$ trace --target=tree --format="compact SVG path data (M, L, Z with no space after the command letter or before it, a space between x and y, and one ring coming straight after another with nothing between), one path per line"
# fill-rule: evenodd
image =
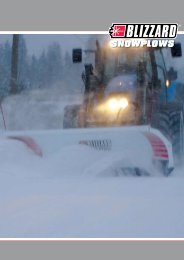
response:
M4 96L8 95L10 86L10 80L11 62L11 47L8 41L4 43L6 44L1 44L0 47L0 97L4 97Z
M48 47L47 56L47 81L48 85L51 85L56 82L62 79L62 74L63 76L62 69L63 66L62 61L62 55L60 45L57 43L53 43Z
M28 79L30 87L31 88L35 87L34 88L38 87L38 86L39 82L38 84L39 79L37 78L39 77L38 73L39 75L38 70L38 60L36 56L34 55L33 54L30 60L30 63L28 65Z
M70 70L72 66L73 63L72 62L71 56L69 55L68 51L65 52L64 65L64 72L67 73L68 73L68 70Z
M38 83L38 87L43 87L47 86L48 79L49 75L48 66L48 60L46 56L45 52L44 50L38 60L37 69L37 75Z

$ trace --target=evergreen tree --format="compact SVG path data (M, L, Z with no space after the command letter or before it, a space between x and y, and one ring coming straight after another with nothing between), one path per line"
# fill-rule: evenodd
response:
M45 52L43 51L38 60L37 73L38 82L38 86L39 88L46 87L48 83L47 84L48 78L48 72L49 74L48 69L48 62Z
M11 47L9 42L8 41L3 45L2 43L0 46L0 97L4 97L4 96L8 95L9 91L10 76L11 66Z
M59 82L63 79L64 75L68 73L68 71L72 66L72 62L71 57L68 52L66 52L63 61L61 48L58 43L53 43L44 51L38 57L34 55L28 56L26 44L26 41L23 35L19 35L18 55L17 73L17 79L16 92L19 92L25 89L50 87L55 84ZM4 96L10 94L10 81L12 60L12 47L8 40L5 44L0 44L0 96Z
M28 66L29 70L28 68L28 78L29 86L30 88L34 88L38 87L39 76L38 75L38 60L35 55L32 55L31 60Z
M64 72L67 73L68 73L68 70L71 69L73 62L72 64L72 59L68 52L68 51L65 52L64 63Z
M54 83L61 80L63 75L62 70L63 65L62 62L62 55L60 45L57 43L53 43L48 47L47 56L47 81L48 85L52 85Z

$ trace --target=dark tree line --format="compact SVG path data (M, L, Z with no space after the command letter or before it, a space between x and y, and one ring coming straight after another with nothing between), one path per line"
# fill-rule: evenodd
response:
M6 96L12 93L17 93L27 89L36 88L40 88L51 87L61 81L65 76L65 74L72 64L71 60L71 56L67 53L63 56L61 48L58 43L53 43L44 51L38 56L29 56L27 51L26 42L23 36L20 34L18 44L18 63L16 68L15 64L12 64L12 55L16 56L16 51L13 55L12 49L12 45L8 41L4 44L0 44L0 97ZM15 86L13 80L12 76L17 74L17 86ZM13 75L12 70L14 70Z

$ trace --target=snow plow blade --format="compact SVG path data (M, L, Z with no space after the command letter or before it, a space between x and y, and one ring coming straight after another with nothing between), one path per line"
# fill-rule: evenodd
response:
M6 132L2 137L10 142L12 141L16 144L21 142L26 150L41 158L41 159L48 158L66 148L75 146L79 149L83 147L89 152L85 155L89 157L90 153L99 153L98 158L106 156L108 160L104 161L107 167L111 167L114 159L114 163L118 162L118 167L122 169L134 169L136 174L141 176L141 172L152 173L156 169L160 170L167 176L171 173L174 168L172 148L171 144L159 131L148 126L136 126L128 127L124 127L102 128L55 130L34 131L14 132ZM77 149L77 154L81 151ZM70 150L67 149L68 154Z

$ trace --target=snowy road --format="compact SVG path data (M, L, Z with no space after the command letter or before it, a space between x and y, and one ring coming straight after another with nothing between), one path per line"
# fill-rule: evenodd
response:
M171 238L184 236L184 209L183 205L184 197L184 184L183 177L172 177L168 178L160 177L128 177L116 178L110 177L106 178L98 177L88 178L80 176L60 177L36 176L27 175L27 173L19 173L15 175L7 173L1 174L1 181L0 188L1 192L0 207L0 231L1 237L9 237L13 238L22 237L70 238L90 238L94 237L99 238L121 238L162 237Z

